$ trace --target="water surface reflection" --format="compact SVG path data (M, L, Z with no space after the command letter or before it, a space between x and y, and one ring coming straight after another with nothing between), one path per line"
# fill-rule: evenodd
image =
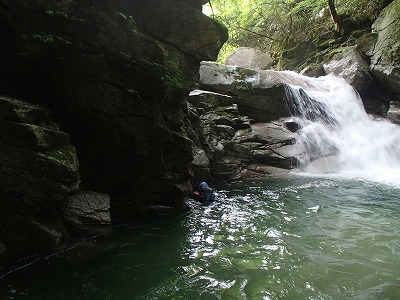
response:
M91 247L79 247L39 261L31 266L4 277L1 281L4 298L13 299L361 299L397 299L400 292L400 228L398 191L396 187L363 181L328 178L310 178L298 176L232 183L217 186L218 201L206 207L194 202L189 202L190 211L186 213L132 228L118 228L113 234L96 239Z

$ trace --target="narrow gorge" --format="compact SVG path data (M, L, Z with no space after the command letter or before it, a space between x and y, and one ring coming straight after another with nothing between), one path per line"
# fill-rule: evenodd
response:
M46 3L42 1L2 0L0 4L0 32L4 43L0 50L0 120L2 129L0 136L0 200L3 208L0 214L0 252L5 255L15 253L24 254L51 248L95 225L108 225L137 220L141 216L173 211L185 207L185 197L192 192L192 183L201 180L227 181L286 173L301 166L304 148L300 141L303 124L297 119L288 103L288 85L296 85L296 76L284 78L286 73L273 70L257 70L236 62L232 65L215 63L219 51L228 37L226 27L201 13L201 7L206 1L184 0L96 1L63 1L59 3ZM392 54L398 53L399 0L384 9L368 33L359 37L324 64L303 69L302 75L315 76L342 76L360 95L365 111L376 118L386 118L395 123L399 123L400 80L399 63ZM306 91L303 96L310 99L315 107L315 100ZM320 113L325 114L325 108L321 106Z

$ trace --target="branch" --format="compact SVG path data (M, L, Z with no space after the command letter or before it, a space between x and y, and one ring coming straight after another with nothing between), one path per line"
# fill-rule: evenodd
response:
M246 31L252 34L256 35L260 37L266 38L273 41L278 42L282 42L282 40L278 40L269 36L258 33L246 28L239 26L237 27L240 29Z
M329 9L333 22L334 22L336 31L338 32L340 36L343 36L343 32L342 23L340 18L336 10L335 3L334 5L334 0L328 0L328 5Z

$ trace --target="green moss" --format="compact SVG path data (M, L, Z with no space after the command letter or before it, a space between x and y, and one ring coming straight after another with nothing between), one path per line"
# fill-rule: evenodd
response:
M321 40L317 40L315 44L318 49L325 49L330 47L336 43L337 43L337 40L333 39L319 39Z
M185 84L185 78L181 70L180 57L170 51L167 50L160 42L156 41L156 43L162 52L164 57L164 66L162 67L164 74L162 78L163 82L165 83L166 87L178 88L179 89L184 88Z
M54 43L54 36L47 34L46 34L42 32L43 33L38 34L34 34L33 37L33 38L38 40L44 43Z
M393 49L389 50L387 54L389 59L394 62L395 65L400 65L400 56L398 55L399 51L400 50L396 50Z
M179 65L176 61L167 59L165 62L164 71L164 75L162 79L165 84L170 87L182 89L185 85L185 80L182 72Z
M217 115L224 116L230 118L236 118L240 115L239 114L237 107L233 106L218 106L214 111Z
M84 20L82 19L78 19L74 17L72 17L68 15L64 12L62 11L58 11L46 10L46 12L45 13L50 16L56 17L63 18L67 20L70 20L84 22Z
M65 38L60 36L56 36L42 32L39 34L35 34L33 35L33 39L36 39L44 43L50 44L52 43L59 42L67 45L71 45L72 44L69 40Z
M133 17L129 15L125 15L125 14L121 12L117 12L118 14L119 15L130 23L131 28L132 32L136 35L142 35L139 30L137 26L136 22Z
M59 148L49 151L44 152L41 154L49 160L56 162L57 165L63 166L67 168L69 170L74 171L78 169L78 161L76 157L76 151L74 147L70 145L68 145L68 146L60 148Z
M180 58L172 53L166 50L160 43L156 42L156 43L160 48L164 59L163 63L152 61L142 58L136 60L132 59L130 55L123 52L120 52L125 58L138 65L146 69L154 70L160 72L162 81L165 87L175 89L181 89L185 87L185 78L181 68L180 61L179 63Z
M126 89L127 92L139 98L140 98L140 96L139 92L133 89Z
M46 13L47 14L51 16L53 16L62 17L66 19L70 19L70 17L68 15L61 11L57 11L47 10Z

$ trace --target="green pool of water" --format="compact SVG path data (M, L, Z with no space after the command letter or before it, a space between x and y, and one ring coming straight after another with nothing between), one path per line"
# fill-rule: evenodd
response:
M359 180L292 176L239 182L215 186L219 200L206 207L194 202L188 202L191 208L188 212L164 218L141 226L116 228L110 233L91 238L69 249L51 255L27 258L16 265L0 268L1 299L286 299L400 299L400 192L399 187Z

